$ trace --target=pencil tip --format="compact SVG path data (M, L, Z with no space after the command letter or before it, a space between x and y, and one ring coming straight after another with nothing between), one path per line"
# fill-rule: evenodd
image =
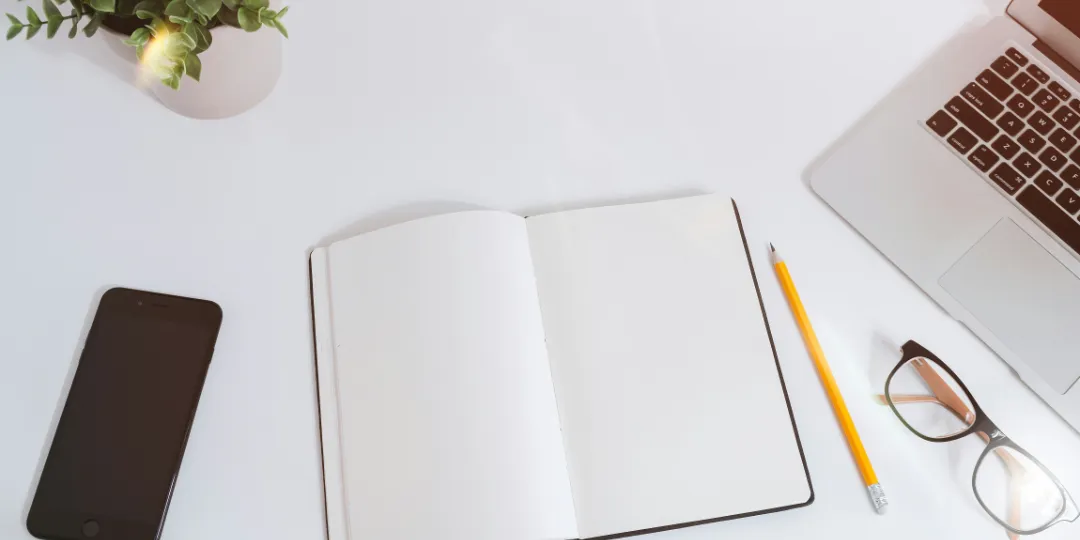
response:
M775 252L776 251L775 248L772 243L769 244L771 252Z

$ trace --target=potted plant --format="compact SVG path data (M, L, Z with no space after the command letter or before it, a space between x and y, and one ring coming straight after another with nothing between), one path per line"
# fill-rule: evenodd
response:
M103 27L125 38L123 42L132 47L143 77L158 81L170 90L152 89L161 101L178 112L197 117L224 117L241 112L261 101L275 85L280 71L280 39L263 37L245 38L246 33L269 27L288 38L288 33L282 21L289 8L272 9L270 0L42 0L41 13L27 5L25 20L13 14L6 14L10 24L6 34L8 41L24 34L28 40L43 32L50 39L69 23L68 38L75 38L80 30L90 38ZM180 84L185 75L200 84ZM208 82L210 74L221 81Z

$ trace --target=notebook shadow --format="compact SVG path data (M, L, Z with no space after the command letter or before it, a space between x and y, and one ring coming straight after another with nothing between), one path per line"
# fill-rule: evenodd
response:
M38 461L28 489L22 515L23 523L26 523L47 457L68 397L69 392L78 367L80 357L102 297L113 285L107 285L95 291L90 307L86 315L77 346L72 354L69 369L59 395L47 435L42 443Z
M588 199L571 203L540 205L523 209L519 214L526 217L573 210L609 206L642 203L704 195L710 194L705 190L696 188L657 191L649 195L642 195L625 197Z
M492 210L478 205L455 201L430 201L408 204L383 211L361 218L338 230L324 237L315 245L308 250L308 254L316 247L324 247L336 242L380 229L414 220L438 215L458 212L484 210Z

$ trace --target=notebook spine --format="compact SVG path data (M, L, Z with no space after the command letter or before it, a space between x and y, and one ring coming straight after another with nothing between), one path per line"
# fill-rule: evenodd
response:
M347 507L342 464L336 369L333 334L328 249L319 248L312 251L310 263L311 292L316 381L323 474L326 533L328 540L349 540L347 522Z

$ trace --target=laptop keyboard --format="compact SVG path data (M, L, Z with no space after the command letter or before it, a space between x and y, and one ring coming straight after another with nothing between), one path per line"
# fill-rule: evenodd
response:
M925 122L928 128L986 178L1076 252L1080 251L1080 99L1016 48L1010 48Z

